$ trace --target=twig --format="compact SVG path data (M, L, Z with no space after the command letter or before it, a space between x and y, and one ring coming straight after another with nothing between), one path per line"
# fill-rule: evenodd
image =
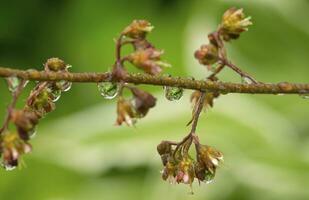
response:
M165 86L180 87L186 89L205 91L214 91L226 94L229 93L238 93L261 94L309 94L309 84L291 83L284 82L276 84L277 83L267 83L245 84L222 82L215 82L207 80L193 80L189 78L176 78L164 76L153 76L145 74L140 74L128 73L122 81L127 83ZM63 73L59 72L50 72L31 70L20 70L0 67L0 77L8 77L15 76L24 80L43 81L57 81L64 80L72 82L83 82L94 83L110 81L111 73L107 72L103 73L91 73L87 72L83 73L71 73L67 72Z

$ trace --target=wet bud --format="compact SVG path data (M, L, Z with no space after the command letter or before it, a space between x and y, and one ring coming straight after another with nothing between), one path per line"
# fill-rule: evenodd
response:
M33 96L27 104L36 114L42 117L44 115L54 110L55 108L55 104L52 99L52 94L50 89L48 88L44 88L43 90L39 92L36 96Z
M12 113L11 118L12 122L16 125L20 138L26 141L27 139L28 141L35 128L35 127L38 123L39 119L37 115L33 112L32 112L25 110L14 110Z
M193 182L195 175L194 168L194 164L192 159L188 158L183 158L183 159L179 164L177 169L176 178L176 182L178 183L191 184Z
M199 50L198 49L195 53L195 57L199 62L200 64L205 65L211 65L217 62L219 58L218 49L215 45L211 44L206 44L208 45L202 45Z
M157 150L160 155L167 154L171 153L171 149L172 151L170 143L167 141L163 141L157 146Z
M252 17L246 17L244 13L243 14L243 9L231 8L224 13L224 14L222 18L222 24L221 22L220 32L222 35L224 40L227 41L238 38L242 32L248 31L248 26L252 25L251 18Z
M168 162L165 166L161 173L162 173L162 178L163 180L167 180L169 183L174 184L176 183L176 177L175 179L177 167L174 163L170 162Z
M31 145L25 142L21 139L17 133L6 132L6 133L1 136L0 142L0 146L2 154L2 165L3 165L5 169L10 170L14 169L18 164L21 155L24 154L31 152Z
M133 106L130 101L126 100L122 97L120 97L118 98L117 107L117 116L116 125L120 125L124 122L129 126L133 126L135 123L135 113L133 107Z
M123 35L134 39L143 39L146 37L147 33L151 32L154 27L152 26L151 25L148 21L144 20L134 20L131 24L124 29L122 33Z
M138 117L143 117L148 113L149 109L154 107L156 104L156 98L149 93L146 92L142 90L136 88L132 88L131 90L134 96L134 106L137 113L136 113Z
M223 161L223 154L219 151L209 146L205 145L199 145L198 150L198 156L199 162L203 163L206 169L207 170L213 174L215 174L216 169L219 165L220 162Z
M167 63L161 61L160 58L160 57L163 53L163 51L161 51L151 48L150 48L143 50L139 50L130 54L128 57L128 61L129 61L134 65L139 68L143 70L147 73L152 75L156 75L160 73L163 70L160 68L165 67L169 67L171 66Z
M45 68L49 69L49 70L57 72L58 71L62 71L66 69L67 67L67 66L64 61L58 58L52 58L48 59L45 65Z

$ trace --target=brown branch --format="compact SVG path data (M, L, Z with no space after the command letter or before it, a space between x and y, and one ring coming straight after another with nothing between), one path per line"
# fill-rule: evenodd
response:
M146 74L132 73L125 76L122 81L135 84L141 84L180 87L186 89L205 91L216 91L222 93L239 93L262 94L309 94L309 83L306 84L282 82L277 84L273 83L267 83L245 84L222 82L215 82L207 80L194 80L187 78L176 78L164 76L153 76ZM83 73L55 72L50 72L31 70L22 70L0 67L0 77L8 77L15 76L25 80L46 81L55 81L64 80L72 82L82 82L95 83L99 82L110 81L111 74L109 72L101 73L91 73L87 72Z

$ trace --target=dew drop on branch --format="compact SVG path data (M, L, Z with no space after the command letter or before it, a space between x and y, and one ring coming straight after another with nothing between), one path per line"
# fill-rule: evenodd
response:
M66 92L70 90L72 85L72 82L61 80L63 81L59 81L58 83L60 87L63 92Z
M15 92L17 89L20 83L20 79L14 76L10 77L7 77L6 79L8 86L8 88L10 92Z
M112 99L116 97L119 91L119 87L117 83L107 82L101 82L96 85L98 85L98 89L102 97L104 97L106 99Z
M183 88L175 87L164 86L165 94L165 96L168 100L173 101L179 100L183 95Z
M253 82L250 78L243 76L241 78L241 83L246 84L253 84Z

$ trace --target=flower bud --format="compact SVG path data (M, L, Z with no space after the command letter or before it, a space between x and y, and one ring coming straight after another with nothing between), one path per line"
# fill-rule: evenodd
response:
M213 174L215 173L216 169L219 165L220 162L223 161L223 154L219 151L209 146L205 145L199 145L198 150L198 156L199 162L203 163L206 169L207 170Z
M246 17L244 13L243 14L243 9L231 8L224 13L224 14L222 18L222 24L221 22L220 32L222 35L224 40L227 41L238 38L242 32L248 31L248 26L252 25L251 18L252 17Z
M30 132L31 134L34 130L39 120L38 116L33 112L32 112L25 110L14 110L12 113L11 118L12 122L16 125L20 138L26 141L27 140L29 140L30 136Z
M64 61L58 58L51 58L49 59L48 59L45 65L46 68L50 70L55 72L60 71L62 71L66 69L67 67L67 66Z
M163 70L160 68L165 67L169 67L171 66L167 63L161 61L160 58L160 57L163 53L163 51L160 51L153 48L149 48L144 50L139 50L132 53L128 56L128 61L129 61L134 65L139 68L143 70L147 73L152 75L156 75L160 73Z
M135 123L135 113L133 107L133 106L130 101L126 100L122 97L120 97L118 98L117 107L117 116L116 125L120 125L124 122L129 126L133 126Z
M144 20L134 20L131 24L124 29L122 33L123 35L129 37L133 39L143 39L146 37L147 33L151 32L154 27L152 26L151 25L148 21Z
M131 90L134 96L134 106L138 117L143 117L148 113L149 109L154 107L156 104L156 98L149 93L146 92L137 88L132 88Z
M215 63L219 60L218 48L214 45L212 44L208 44L206 45L202 45L199 50L198 49L195 53L195 57L199 62L200 64L205 65L211 65Z
M170 143L167 141L163 141L158 145L157 146L157 150L159 154L160 155L172 153L171 152L172 149Z
M3 165L7 170L15 168L18 165L19 161L21 155L24 154L31 152L31 145L25 142L21 139L17 133L6 132L6 133L1 136L0 141L0 152L2 152L2 163Z

